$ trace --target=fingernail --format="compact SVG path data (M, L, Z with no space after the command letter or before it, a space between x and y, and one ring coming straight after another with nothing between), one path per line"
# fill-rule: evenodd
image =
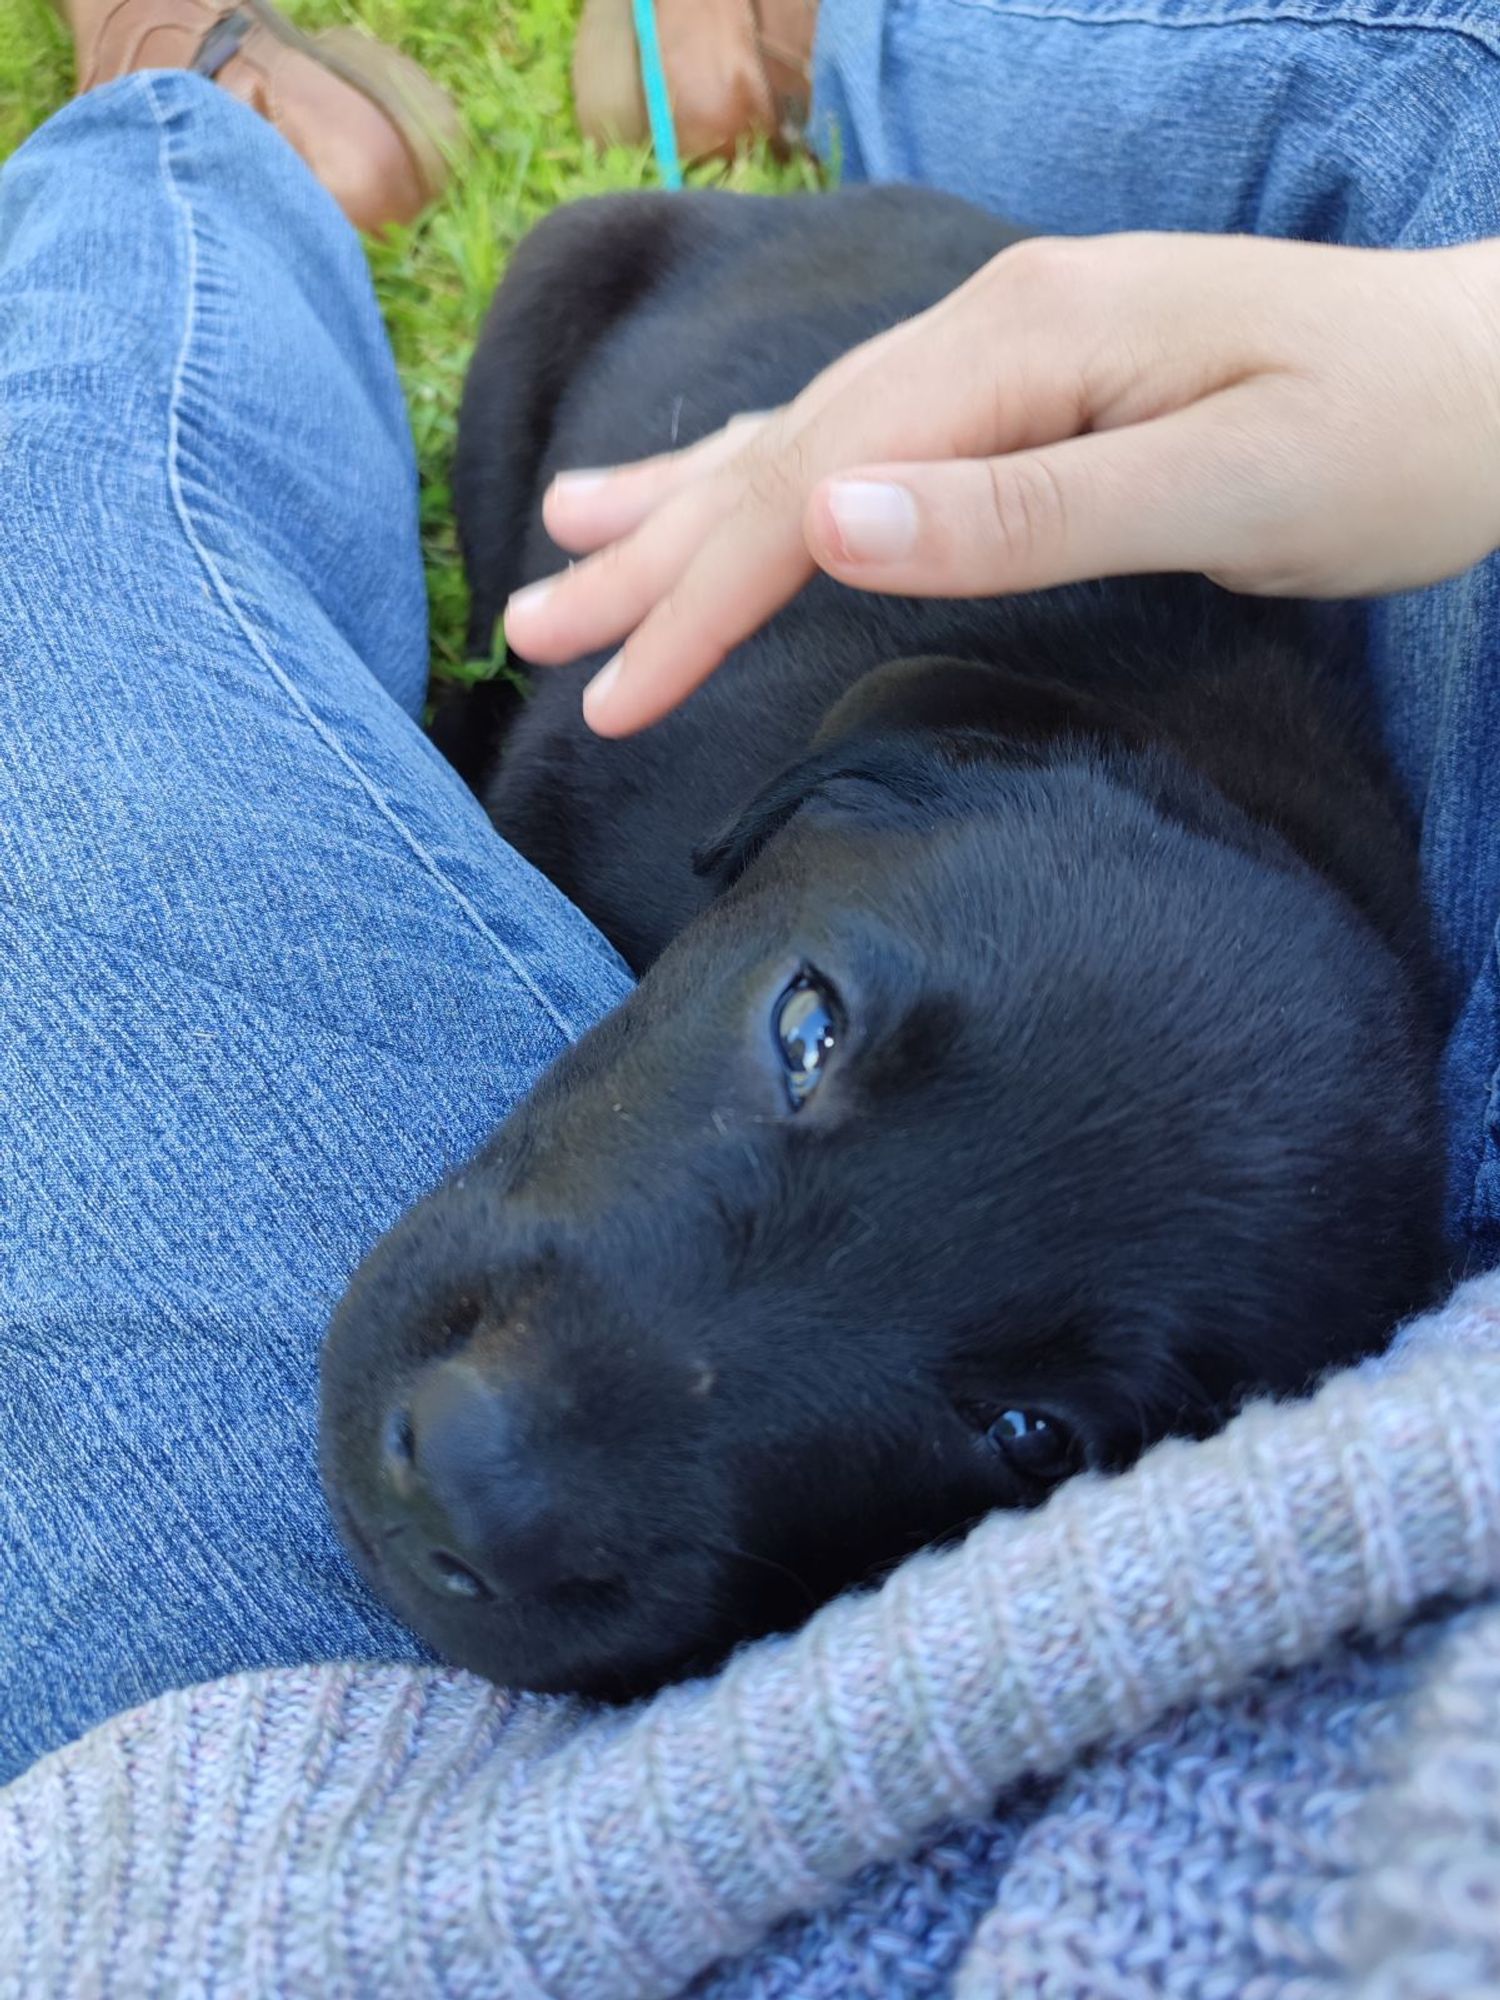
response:
M559 473L553 480L553 489L566 497L583 497L604 485L610 476L607 471L591 469L577 469Z
M891 562L909 554L917 542L918 520L916 507L909 490L899 485L869 481L836 481L829 487L828 502L842 554L851 561Z
M610 694L619 678L621 654L617 653L593 678L584 689L583 706L585 720L592 723L601 701L607 702Z
M543 607L555 588L556 578L547 578L515 592L507 602L505 616L507 620L516 615L526 618Z

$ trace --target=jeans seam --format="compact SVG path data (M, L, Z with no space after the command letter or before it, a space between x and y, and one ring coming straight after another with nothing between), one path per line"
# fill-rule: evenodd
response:
M1496 1218L1485 1216L1485 1194L1494 1155L1500 1152L1500 1063L1492 1069L1482 1102L1478 1154L1473 1183L1468 1191L1465 1221L1471 1235L1482 1225L1494 1227ZM1490 946L1490 971L1496 993L1500 997L1500 922L1496 923ZM1500 998L1493 1012L1500 1018ZM1482 981L1483 971L1477 977Z
M158 132L158 156L164 190L179 219L186 248L184 326L168 395L167 479L173 507L187 544L202 568L216 599L263 667L432 880L440 886L568 1042L576 1041L582 1031L560 1011L400 814L390 800L277 661L271 647L223 573L197 526L182 480L179 453L186 374L198 329L199 238L191 203L175 178L171 153L168 109L159 102L159 79L149 75L139 79Z
M1051 5L1045 0L949 0L949 4L965 10L1041 22L1054 21L1085 28L1145 27L1175 32L1198 32L1243 26L1289 26L1316 29L1351 27L1373 32L1417 32L1451 35L1476 46L1492 57L1500 54L1500 36L1468 21L1423 19L1410 15L1384 19L1353 5L1333 15L1293 5L1249 4L1202 11L1195 16L1180 17L1141 7L1122 6L1091 10L1079 5Z

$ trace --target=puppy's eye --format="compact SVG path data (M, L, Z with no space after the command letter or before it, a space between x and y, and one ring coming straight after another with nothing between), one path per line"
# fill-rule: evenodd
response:
M1002 1455L1026 1477L1046 1482L1060 1480L1077 1466L1077 1453L1075 1437L1053 1417L1013 1407L1002 1412L983 1430L984 1445Z
M775 1041L786 1078L787 1089L794 1109L801 1107L819 1083L838 1039L839 1021L831 990L813 974L804 972L782 991L773 1009L772 1024Z

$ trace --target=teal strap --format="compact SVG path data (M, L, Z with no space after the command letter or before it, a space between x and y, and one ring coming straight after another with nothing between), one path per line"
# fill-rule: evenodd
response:
M633 0L633 11L641 74L653 142L663 185L670 190L680 190L683 183L675 126L661 53L654 0Z

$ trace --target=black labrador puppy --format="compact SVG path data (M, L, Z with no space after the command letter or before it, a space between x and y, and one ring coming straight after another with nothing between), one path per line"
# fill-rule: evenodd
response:
M1435 1256L1434 1022L1410 834L1334 627L1309 608L1268 607L1186 579L1122 583L984 603L893 601L846 592L818 580L662 727L622 744L593 739L578 714L588 663L459 703L440 733L506 836L562 886L644 976L636 993L557 1063L478 1155L376 1245L338 1311L324 1357L324 1469L335 1512L370 1581L441 1654L511 1685L625 1695L706 1664L996 1508L1032 1505L1078 1468L1119 1468L1165 1433L1203 1434L1252 1392L1288 1392L1377 1345L1432 1284ZM848 346L938 299L1008 242L991 218L937 194L885 189L778 202L713 195L612 198L557 213L523 245L491 311L465 394L456 485L480 651L510 590L561 566L538 509L555 470L639 457L786 398Z

